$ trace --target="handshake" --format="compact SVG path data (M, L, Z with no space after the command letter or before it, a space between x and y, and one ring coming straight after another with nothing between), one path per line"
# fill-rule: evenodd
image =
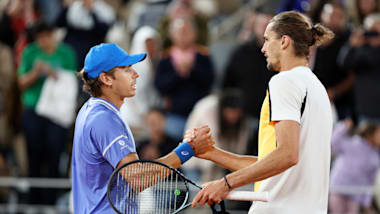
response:
M206 125L205 125L198 128L190 129L186 131L183 140L183 142L188 142L194 151L196 157L204 159L208 159L207 156L209 152L215 149L214 145L215 143L210 132L210 128Z

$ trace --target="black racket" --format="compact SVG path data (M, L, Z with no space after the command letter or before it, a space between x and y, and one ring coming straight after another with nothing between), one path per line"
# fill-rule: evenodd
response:
M132 214L163 213L174 214L183 210L191 205L191 200L189 203L189 184L190 184L202 190L201 186L188 179L181 173L177 170L165 164L156 161L148 160L137 160L122 165L113 172L108 182L107 197L113 209L120 214ZM258 193L247 191L231 191L227 198L229 200L252 201L268 201L268 193ZM222 212L225 211L223 202L222 200L221 205ZM212 205L213 213L217 210Z

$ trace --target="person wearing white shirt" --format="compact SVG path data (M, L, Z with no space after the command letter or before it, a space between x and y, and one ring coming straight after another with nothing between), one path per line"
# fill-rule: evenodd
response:
M255 190L259 192L269 192L269 202L254 202L250 209L249 214L327 214L330 161L330 143L332 128L332 116L330 104L326 90L318 79L307 66L310 47L315 45L317 46L331 39L334 35L330 30L319 24L313 25L307 17L298 12L291 11L278 14L268 24L264 34L265 43L262 48L262 52L266 57L268 69L279 73L271 78L261 111L259 133L259 153L257 157L232 154L216 147L212 150L197 157L212 161L234 172L218 180L206 184L193 200L193 206L206 204L220 203L232 189L255 182ZM190 131L185 137L191 140L194 135Z

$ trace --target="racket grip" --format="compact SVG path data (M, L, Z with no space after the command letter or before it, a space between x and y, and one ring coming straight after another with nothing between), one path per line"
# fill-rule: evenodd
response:
M268 202L269 200L269 192L262 192L244 191L232 191L227 195L226 199L230 200L239 201L257 201Z

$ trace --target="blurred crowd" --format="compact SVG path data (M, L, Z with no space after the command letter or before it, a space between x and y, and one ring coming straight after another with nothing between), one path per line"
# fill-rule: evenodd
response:
M267 70L267 64L261 49L264 42L263 35L267 24L276 13L289 10L297 10L309 15L313 22L325 25L335 33L335 39L317 48L312 48L309 65L327 89L336 123L332 144L333 155L330 206L331 213L370 213L378 208L371 193L357 194L340 192L338 187L374 187L380 162L380 70L380 6L380 0L47 0L1 0L0 5L0 75L3 82L0 87L0 176L64 178L70 177L70 160L73 124L77 110L90 97L81 90L81 83L75 75L83 66L85 56L90 47L103 42L116 43L130 54L146 52L148 56L146 60L134 66L140 76L137 81L137 96L126 100L120 111L133 132L140 159L155 159L169 152L181 141L184 130L208 124L218 147L240 154L257 154L257 138L259 114L269 79L276 74ZM186 175L199 182L222 177L226 171L213 164L193 158L181 168ZM31 188L27 193L19 192L19 201L32 204L56 204L58 198L65 193L61 190ZM243 7L248 8L238 24L223 38L215 38L213 30ZM10 187L0 190L0 202L5 203L9 202ZM220 45L224 41L231 43L231 48ZM240 204L234 208L248 209Z

